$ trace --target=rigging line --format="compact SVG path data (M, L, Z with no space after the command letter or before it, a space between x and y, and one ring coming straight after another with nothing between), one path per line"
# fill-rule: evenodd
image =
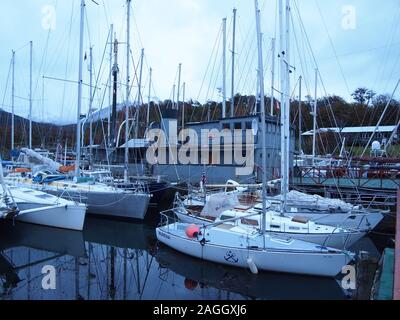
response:
M316 0L314 0L315 4L317 8L321 19L329 40L340 70L342 76L349 95L351 93L346 77L345 77L343 68L341 64L335 47L331 36L327 27L325 19L318 3Z
M196 100L199 101L203 88L204 85L207 78L208 72L212 62L215 51L217 49L218 43L219 45L221 35L220 34L220 30L219 30L216 37L212 51L210 56L208 62L203 79L198 93L197 98Z
M315 65L318 66L315 55L314 54L307 32L306 32L304 24L300 15L300 12L297 5L296 1L294 2L300 25L303 30L304 36L310 51L310 53ZM332 108L323 79L319 68L317 68L318 72L319 78L321 82L323 90L324 90L325 98L329 104L332 112L333 112ZM336 118L334 118L335 122L335 126L338 127L337 123ZM342 141L342 138L340 134L340 138Z
M105 16L108 27L110 25L110 21L109 18L107 10L108 11L110 11L108 6L108 10L106 9L106 5L105 0L102 0L103 6L102 5L103 9L103 12Z
M384 53L382 62L383 62L377 70L377 72L374 83L373 87L377 87L376 86L382 79L384 73L386 69L387 63L389 59L388 58L391 50L390 46L388 46ZM397 28L397 24L398 18L397 16L400 16L400 7L399 5L397 14L394 15L392 23L390 28L388 28L392 31L388 33L387 42L385 43L389 45L394 39Z
M2 107L4 107L5 103L5 101L7 93L9 81L11 73L12 65L13 61L12 57L9 65L9 69L8 71L7 78L5 87L2 103Z

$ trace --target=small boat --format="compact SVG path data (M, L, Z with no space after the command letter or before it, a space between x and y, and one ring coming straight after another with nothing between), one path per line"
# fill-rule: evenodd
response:
M86 212L86 206L80 203L63 199L40 191L27 188L17 187L9 187L9 196L14 200L15 206L13 210L3 215L3 218L39 225L72 230L82 231L83 229Z
M182 253L204 260L242 268L249 268L255 274L259 270L327 277L334 277L340 273L344 267L354 259L354 254L349 252L323 246L291 238L277 237L261 233L255 229L244 228L227 223L219 223L209 226L198 227L180 222L170 223L167 215L163 215L163 224L156 230L158 240L168 246Z
M0 180L2 188L1 199L1 204L0 218L9 219L34 224L64 229L82 231L86 214L86 206L80 203L70 201L39 191L21 187L7 187L4 181L3 176L2 166L0 166Z
M5 178L6 183L11 186L23 187L48 193L58 197L87 204L88 212L97 215L122 218L143 220L147 212L150 196L147 192L138 189L134 191L130 190L124 190L93 181L93 179L85 177L77 178L73 180L67 179L67 177L50 171L40 171L32 178L16 174L11 174Z

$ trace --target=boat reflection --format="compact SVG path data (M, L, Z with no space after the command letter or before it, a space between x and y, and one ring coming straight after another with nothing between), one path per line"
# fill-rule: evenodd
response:
M335 279L301 276L285 274L261 272L259 275L253 275L249 271L237 268L233 268L206 261L199 260L180 253L161 244L156 253L156 259L160 265L169 270L184 277L184 286L189 290L194 290L198 288L207 288L212 287L232 293L237 293L248 299L288 300L293 299L346 299L346 294Z
M195 259L163 246L158 247L155 235L155 228L144 224L136 224L88 217L83 232L68 231L20 223L14 224L0 222L0 279L3 283L0 293L0 299L17 299L46 300L50 299L67 300L83 299L88 300L172 300L265 299L347 299L347 294L335 279L327 279L263 272L258 275L252 275L249 271L220 265ZM42 268L47 265L55 266L57 276L57 285L55 290L42 290ZM365 251L365 243L360 246Z

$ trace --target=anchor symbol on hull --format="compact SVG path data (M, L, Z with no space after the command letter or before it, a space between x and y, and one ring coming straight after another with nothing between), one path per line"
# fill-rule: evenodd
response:
M228 251L224 257L224 259L228 262L234 263L238 263L239 259L237 257L236 259L236 254L231 251Z

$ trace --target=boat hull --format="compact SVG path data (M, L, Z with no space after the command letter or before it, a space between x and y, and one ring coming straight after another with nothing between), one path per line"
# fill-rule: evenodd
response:
M174 233L169 232L168 226L157 229L157 237L159 241L179 252L189 255L193 257L226 265L244 268L249 268L249 259L259 270L300 274L327 277L335 277L341 272L343 267L349 263L352 259L349 255L339 252L334 252L330 253L283 250L265 249L250 249L237 246L227 246L212 244L207 242L203 244L199 241L183 237Z
M86 212L86 206L78 204L76 205L57 205L24 210L21 211L15 218L15 220L27 223L63 229L67 229L71 230L82 231L83 230Z
M378 224L382 221L384 217L381 213L377 212L367 213L350 213L352 212L344 213L307 213L299 212L293 213L289 212L284 214L290 217L299 216L306 218L316 223L333 226L338 226L351 229L371 230L375 229Z
M119 218L143 220L146 215L150 199L149 194L131 193L114 193L90 191L90 192L81 191L75 192L68 191L68 192L57 190L48 190L47 192L57 196L60 196L68 200L72 200L87 204L88 213L103 216Z

